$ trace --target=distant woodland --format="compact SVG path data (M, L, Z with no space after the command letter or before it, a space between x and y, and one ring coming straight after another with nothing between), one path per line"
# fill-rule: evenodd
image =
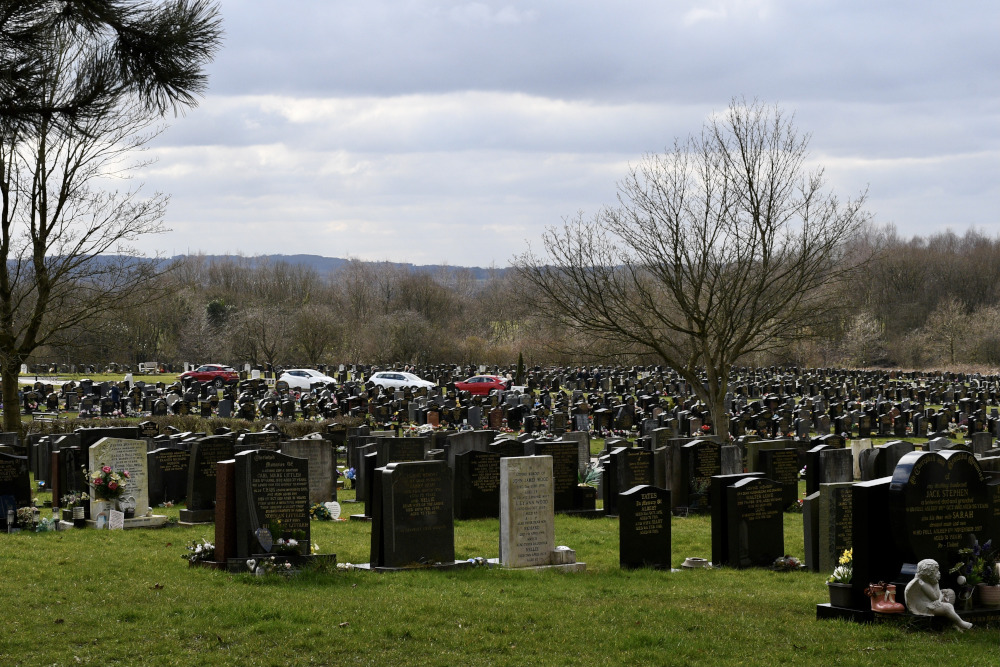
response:
M513 270L428 267L350 260L303 263L264 258L186 256L176 259L150 286L142 305L81 323L57 344L38 350L31 363L217 362L234 364L315 365L327 363L514 364L521 352L527 364L657 363L580 339L580 334L556 327L537 309ZM927 237L902 238L893 227L871 228L854 249L845 249L845 262L860 247L878 247L879 253L854 284L838 295L841 315L826 328L782 351L744 360L749 365L793 364L807 366L938 368L1000 367L1000 241L972 229L961 235L948 231ZM569 351L587 349L589 359Z

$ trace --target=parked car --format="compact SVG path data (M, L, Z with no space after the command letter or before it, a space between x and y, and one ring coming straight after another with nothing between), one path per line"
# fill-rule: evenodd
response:
M221 388L225 385L235 383L239 380L239 375L233 368L217 364L205 364L193 370L187 371L178 375L178 379L182 381L186 378L191 378L201 383L212 382L217 388Z
M456 389L460 391L467 391L474 395L487 395L493 390L504 390L508 388L508 384L507 380L495 375L479 375L468 378L464 381L455 383Z
M326 385L337 381L333 378L313 369L288 369L277 380L287 382L290 389L302 391L307 391L311 390L312 386L319 384Z
M437 385L435 383L422 379L412 373L389 371L381 371L372 375L369 381L380 387L387 388L424 387L431 388Z

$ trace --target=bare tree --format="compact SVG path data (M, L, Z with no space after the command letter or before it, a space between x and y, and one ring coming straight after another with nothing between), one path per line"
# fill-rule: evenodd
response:
M138 188L109 192L96 187L103 181L126 178L141 165L130 158L151 137L147 129L167 104L189 104L202 85L201 68L219 44L218 22L214 8L203 2L180 1L160 8L107 0L65 2L0 3L0 61L23 68L0 77L0 377L3 383L4 430L18 430L20 423L17 398L19 366L39 347L63 344L82 323L140 302L146 286L159 270L158 263L140 257L131 244L142 235L159 232L167 198L163 195L141 196ZM158 59L155 51L168 46L175 51Z
M626 350L654 354L682 375L709 409L716 433L727 433L729 419L724 407L731 366L744 355L778 348L807 333L809 324L833 314L830 285L847 277L854 266L842 261L842 246L868 222L862 207L864 196L844 203L825 191L821 171L806 173L808 137L799 135L790 116L760 103L733 100L726 112L710 119L701 132L660 155L647 155L619 185L619 204L586 221L580 216L544 234L545 257L537 257L529 251L515 259L515 266L532 289L539 309L564 325Z

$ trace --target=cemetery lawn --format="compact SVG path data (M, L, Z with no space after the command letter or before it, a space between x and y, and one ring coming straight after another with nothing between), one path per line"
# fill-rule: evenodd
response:
M261 578L189 567L181 557L191 540L215 536L212 525L118 532L86 530L0 536L0 595L7 614L0 637L0 665L238 665L645 665L973 665L996 664L997 630L974 629L966 634L908 632L898 627L815 620L815 603L826 601L825 573L720 570L620 571L616 520L592 520L556 516L556 543L570 545L588 568L584 574L517 572L483 568L377 574L360 571L314 572L287 579L273 575ZM339 562L368 562L370 523L313 521L313 539L324 553L337 553ZM711 556L709 517L673 518L673 564L678 568L686 556ZM456 522L457 557L497 556L497 520ZM801 514L785 514L786 551L803 554ZM360 512L361 505L344 504L345 514ZM176 517L178 508L156 510Z

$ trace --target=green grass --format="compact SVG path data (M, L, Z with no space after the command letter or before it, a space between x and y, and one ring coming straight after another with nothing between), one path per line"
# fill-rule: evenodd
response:
M190 540L215 535L212 525L120 532L85 530L0 536L0 597L7 607L0 637L0 665L381 665L666 664L995 665L998 648L996 630L975 629L968 633L909 633L899 628L815 620L815 604L826 600L825 574L720 569L707 571L620 571L616 521L556 517L556 543L571 546L588 568L583 574L523 572L479 568L460 571L415 571L379 575L367 572L306 573L288 580L274 576L259 578L189 567L180 557ZM337 553L339 562L368 562L370 523L312 522L313 538L323 553ZM705 516L673 519L673 564L677 568L686 556L710 557L710 520ZM497 556L497 520L456 522L456 557ZM802 556L802 515L785 514L786 551ZM345 513L360 511L361 505L344 504ZM176 508L159 511L177 516Z

